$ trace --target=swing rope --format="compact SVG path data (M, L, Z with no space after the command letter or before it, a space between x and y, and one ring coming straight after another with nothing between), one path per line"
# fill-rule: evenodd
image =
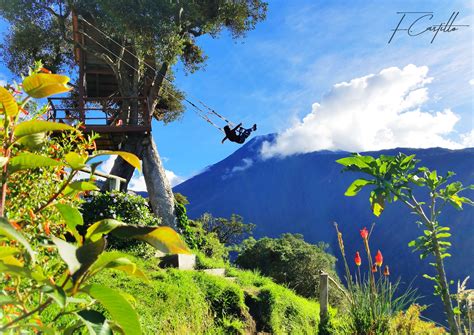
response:
M81 16L79 16L79 19L84 22L97 31L105 37L120 47L129 54L133 57L139 61L141 61L137 55L128 50L125 46L121 44L111 37L106 33L85 19ZM206 113L195 104L191 101L185 97L182 98L190 105L195 108L195 112L202 118L218 129L223 131L221 127L217 126L210 118L206 116ZM211 113L218 117L224 121L232 127L233 127L234 123L233 123L200 100L196 100ZM111 53L116 57L122 61L133 69L138 72L138 70L127 62L122 59L114 53L109 49L83 31L80 32L85 35L91 39L103 48ZM163 79L172 84L173 82L148 63L144 61L144 65L151 69L155 73L159 74ZM181 100L175 96L168 91L168 93L177 100ZM196 112L199 111L200 113Z

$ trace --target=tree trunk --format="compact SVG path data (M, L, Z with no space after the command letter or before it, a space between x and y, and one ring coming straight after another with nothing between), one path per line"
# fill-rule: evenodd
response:
M164 225L176 228L174 206L174 196L170 184L168 180L157 149L151 134L139 134L137 135L129 135L123 143L125 144L122 150L133 153L142 160L142 164L149 200L154 214L161 218ZM127 180L127 184L121 184L121 190L126 191L135 169L119 156L115 161L110 174L118 176ZM108 182L107 181L102 190L108 189Z
M151 134L146 136L143 142L143 153L142 160L143 172L145 179L149 199L153 212L162 219L162 223L175 229L176 229L176 225L174 205L174 196L169 182L167 178L157 149Z
M133 175L135 168L128 163L120 157L117 157L114 163L114 165L110 172L110 174L118 176L123 178L127 180L126 184L121 184L120 190L126 191L129 183ZM120 150L135 154L139 158L141 159L143 150L142 144L146 134L129 134L126 139L122 142L123 146ZM108 186L109 182L107 181L101 190L109 190Z

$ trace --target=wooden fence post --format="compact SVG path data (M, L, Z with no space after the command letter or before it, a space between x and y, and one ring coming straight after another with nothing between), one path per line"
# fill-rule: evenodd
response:
M328 283L328 274L320 270L319 296L320 310L320 321L321 323L328 319L328 292L329 288Z

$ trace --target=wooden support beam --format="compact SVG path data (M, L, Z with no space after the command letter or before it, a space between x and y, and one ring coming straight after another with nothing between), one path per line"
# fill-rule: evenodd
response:
M328 282L328 274L321 270L320 273L319 292L320 314L320 323L326 322L328 318L328 293L329 289Z

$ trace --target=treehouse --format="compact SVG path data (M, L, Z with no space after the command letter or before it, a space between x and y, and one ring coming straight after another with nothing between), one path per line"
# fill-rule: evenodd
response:
M54 97L48 99L51 107L49 119L59 122L74 124L82 123L85 133L97 133L101 137L96 141L97 149L102 150L118 150L125 136L134 133L146 133L151 131L151 116L145 95L127 96L121 96L119 88L119 84L112 68L104 59L122 52L121 61L125 64L135 63L131 56L124 55L122 50L92 27L79 20L77 15L73 15L74 58L78 66L78 82L74 90L69 97Z

